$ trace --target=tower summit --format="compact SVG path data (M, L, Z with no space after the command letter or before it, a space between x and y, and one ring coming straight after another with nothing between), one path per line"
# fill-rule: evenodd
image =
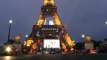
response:
M55 1L53 0L44 0L44 3L42 7L41 8L41 12L38 20L37 25L41 26L44 25L48 25L46 24L47 22L54 23L54 25L61 25L60 18L58 17L57 8L55 5ZM52 23L51 25L53 25Z
M34 25L33 26L32 31L31 33L25 41L24 43L24 47L26 48L25 50L30 53L35 54L39 52L39 53L42 52L40 53L45 53L46 50L48 53L54 52L58 52L62 53L63 52L68 53L66 52L71 52L72 49L74 45L74 42L70 37L66 31L66 30L62 23L61 22L57 12L57 7L55 5L55 1L53 0L44 0L44 4L42 5L41 10L37 23Z
M49 4L54 5L55 1L53 0L44 0L44 5L45 5Z

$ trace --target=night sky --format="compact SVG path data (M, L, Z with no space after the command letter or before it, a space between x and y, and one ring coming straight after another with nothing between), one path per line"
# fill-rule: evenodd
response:
M58 11L61 21L66 27L68 33L71 37L71 38L77 42L83 41L81 36L82 34L86 34L86 35L88 34L93 35L93 39L96 40L104 40L102 39L107 38L107 25L105 23L107 20L107 0L55 0L56 4L58 8ZM7 38L9 25L8 21L12 19L13 21L11 32L11 38L12 38L16 37L14 36L20 33L21 35L21 41L23 42L25 40L25 36L26 34L30 34L32 29L32 25L36 24L36 23L38 19L38 17L40 13L40 9L43 3L43 0L0 0L0 45L4 45L2 44L7 41Z

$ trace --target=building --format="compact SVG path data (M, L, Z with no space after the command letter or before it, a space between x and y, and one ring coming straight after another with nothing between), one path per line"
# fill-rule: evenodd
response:
M66 53L70 52L74 45L74 42L70 37L66 31L65 27L64 26L61 22L57 12L57 8L55 4L55 1L53 0L44 0L44 4L42 5L40 15L36 24L34 25L33 26L31 34L28 36L27 40L24 41L24 47L27 48L23 50L26 51L32 54L35 54L39 52L45 53L44 52L48 53L46 52L50 53L57 52L63 53L62 52Z
M85 35L84 41L85 49L86 50L90 49L94 49L94 44L92 35Z
M6 51L10 50L13 55L16 54L21 54L22 50L22 44L20 40L20 35L16 35L18 36L15 36L15 39L11 39L9 40L5 43L4 44L6 50L8 47L10 48Z

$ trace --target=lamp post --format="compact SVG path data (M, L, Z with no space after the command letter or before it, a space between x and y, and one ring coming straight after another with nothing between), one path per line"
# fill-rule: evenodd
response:
M9 28L8 37L8 41L10 39L10 35L11 29L11 24L14 22L11 20L9 20Z
M85 36L83 33L82 36L81 36L83 40L83 45L85 45L85 44L84 40ZM83 50L85 47L86 46L83 46Z
M83 40L84 43L84 41L85 35L83 33L82 36L81 36Z
M25 35L26 39L26 47L28 43L28 35Z

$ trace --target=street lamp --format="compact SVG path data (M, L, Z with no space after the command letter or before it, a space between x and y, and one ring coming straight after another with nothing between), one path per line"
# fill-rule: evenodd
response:
M107 25L107 20L106 23Z
M11 24L14 22L11 20L9 20L9 25L10 23L9 28L8 37L8 41L10 39L10 35L11 29Z
M25 35L26 38L28 38L28 35Z
M9 46L7 47L6 47L5 51L9 53L10 51L11 53L11 47Z
M9 20L9 23L12 24L14 22L11 20Z
M83 38L86 36L83 34L82 37Z

